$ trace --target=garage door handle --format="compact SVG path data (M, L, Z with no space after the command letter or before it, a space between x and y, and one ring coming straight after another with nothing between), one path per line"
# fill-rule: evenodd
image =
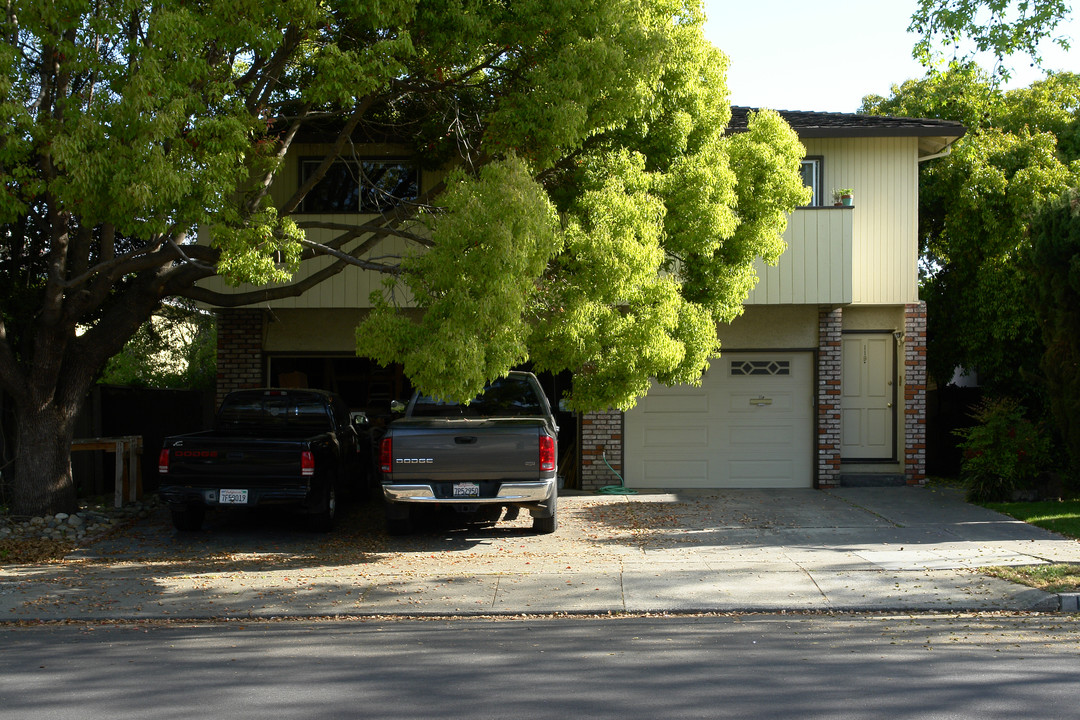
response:
M751 398L749 402L751 406L752 405L760 407L763 406L771 405L773 401L771 398L767 398L763 396L756 398Z

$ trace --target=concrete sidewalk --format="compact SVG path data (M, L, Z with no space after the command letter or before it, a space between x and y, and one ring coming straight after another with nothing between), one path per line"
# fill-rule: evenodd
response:
M979 566L1080 562L1080 543L965 503L956 491L915 488L852 488L829 491L801 490L693 491L615 496L572 494L560 497L560 529L555 535L533 536L528 517L492 526L438 523L404 539L384 535L378 503L354 510L331 536L304 534L283 517L214 517L206 530L192 534L175 533L164 510L116 535L83 548L57 564L0 567L0 620L304 617L312 616L682 612L703 611L920 611L1059 610L1059 597L978 574Z

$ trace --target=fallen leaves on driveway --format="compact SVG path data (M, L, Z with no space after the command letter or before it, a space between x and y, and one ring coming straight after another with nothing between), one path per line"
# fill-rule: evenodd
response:
M26 564L59 561L75 547L73 542L39 538L27 539L10 539L0 540L0 564Z

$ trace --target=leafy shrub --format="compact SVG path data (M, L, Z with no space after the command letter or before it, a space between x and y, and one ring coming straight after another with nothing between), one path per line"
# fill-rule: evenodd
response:
M1075 412L1080 405L1080 374L1076 371L1080 363L1080 188L1048 202L1034 214L1031 225L1028 273L1032 279L1028 284L1032 306L1035 310L1041 327L1044 350L1040 365L1048 394L1052 417L1063 442L1064 456L1068 459L1073 483L1080 481L1080 423Z
M965 485L969 499L978 502L998 502L1012 500L1016 491L1030 488L1041 471L1048 466L1050 458L1050 443L1037 426L1026 418L1024 408L1015 400L1008 398L994 399L988 398L980 403L971 415L977 423L974 427L958 429L953 432L962 440L958 445L962 451L961 478Z

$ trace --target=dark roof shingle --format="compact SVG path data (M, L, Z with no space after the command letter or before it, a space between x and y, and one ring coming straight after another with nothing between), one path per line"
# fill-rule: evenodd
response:
M841 113L778 110L777 111L801 138L860 138L883 137L915 137L919 139L918 150L920 158L926 159L944 152L967 131L964 125L958 122L938 119L897 117ZM728 128L729 132L736 133L747 131L747 114L758 109L732 105L732 118Z

